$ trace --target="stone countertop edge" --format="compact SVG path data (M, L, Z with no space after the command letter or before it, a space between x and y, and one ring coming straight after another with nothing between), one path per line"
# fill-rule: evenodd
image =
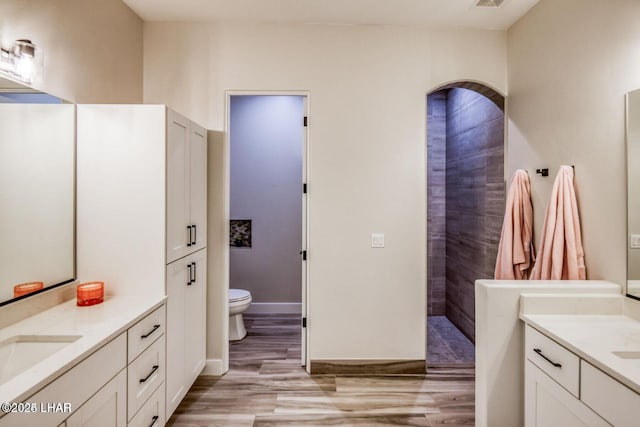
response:
M522 314L521 319L527 324L546 335L578 356L636 392L640 394L640 359L624 359L615 355L612 351L640 351L640 322L622 314L595 314L591 315L579 314L548 315Z
M88 307L77 307L75 298L16 323L0 329L0 342L17 335L81 335L82 337L42 360L28 369L0 385L0 402L22 402L81 362L144 317L162 305L166 301L166 296L152 298L140 296L106 296L103 303Z

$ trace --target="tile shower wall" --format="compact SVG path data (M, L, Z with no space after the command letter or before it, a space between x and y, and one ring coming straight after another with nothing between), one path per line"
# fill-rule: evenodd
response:
M500 235L504 209L504 112L485 97L467 89L450 89L447 95L446 150L446 316L466 335L473 341L475 312L474 301L474 283L476 279L492 278Z
M446 226L446 188L445 184L446 172L445 168L446 154L446 121L447 91L443 90L430 94L427 98L427 122L428 126L427 141L427 284L427 312L429 316L445 316L446 302L445 295L446 278L445 274Z

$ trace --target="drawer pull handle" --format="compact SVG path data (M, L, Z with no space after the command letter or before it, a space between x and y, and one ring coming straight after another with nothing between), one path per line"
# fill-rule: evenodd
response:
M192 238L192 226L190 225L187 226L188 232L188 241L187 245L189 248L192 244L193 239Z
M560 368L563 366L559 363L553 361L543 354L541 349L537 348L534 348L534 352L541 356L544 359L548 362L555 367Z
M160 365L154 365L150 373L144 378L139 380L140 383L144 383L145 382L158 370L159 366Z
M141 339L145 339L154 333L161 325L159 324L155 324L153 328L147 333L143 335L141 335Z
M159 418L159 416L154 416L152 419L152 423L148 426L150 427L154 427L156 425Z

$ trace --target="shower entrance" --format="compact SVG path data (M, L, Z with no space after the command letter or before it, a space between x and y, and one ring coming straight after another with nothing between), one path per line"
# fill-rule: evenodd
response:
M500 236L504 209L505 188L504 173L504 97L491 88L475 82L456 82L436 89L427 95L427 359L428 365L474 365L475 320L474 285L476 279L492 278Z

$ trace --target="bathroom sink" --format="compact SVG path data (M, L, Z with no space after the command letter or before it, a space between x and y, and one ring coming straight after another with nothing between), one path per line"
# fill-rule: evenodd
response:
M16 335L0 342L0 384L5 382L25 371L39 362L80 338L80 335Z
M640 359L640 351L613 351L612 353L617 356L624 359Z

